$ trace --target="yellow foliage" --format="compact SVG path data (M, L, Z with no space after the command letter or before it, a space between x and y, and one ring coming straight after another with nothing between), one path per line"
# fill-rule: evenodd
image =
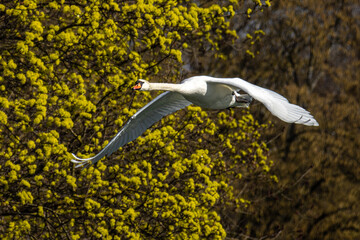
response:
M26 0L0 4L0 11L6 24L1 32L6 41L0 47L0 161L1 211L6 213L2 219L3 227L0 231L0 239L35 238L44 239L125 238L141 239L150 235L154 238L172 239L191 238L195 239L206 238L223 239L227 235L220 221L220 213L215 211L222 203L240 205L238 209L244 208L247 203L235 200L243 195L234 192L233 184L239 184L255 166L266 173L269 169L266 146L253 144L260 139L261 128L248 113L235 116L233 112L220 112L217 117L195 106L189 106L187 113L181 112L164 119L141 137L104 161L81 172L75 170L70 162L70 152L81 152L80 156L87 157L103 147L134 113L152 98L150 92L134 96L128 91L137 79L154 76L171 81L177 81L183 60L183 50L204 45L209 47L210 51L216 51L226 36L236 39L236 32L230 29L229 17L233 17L240 5L235 1L220 5L201 6L190 1L80 1L76 5L66 1L48 1ZM262 33L253 33L254 37Z

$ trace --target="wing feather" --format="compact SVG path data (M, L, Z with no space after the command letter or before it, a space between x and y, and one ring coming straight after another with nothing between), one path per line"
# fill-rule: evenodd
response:
M257 86L239 78L214 78L210 77L205 81L210 82L226 84L230 86L235 89L239 88L246 92L255 99L263 103L268 110L274 115L286 122L290 123L294 123L306 125L311 126L318 126L319 124L315 119L310 113L310 112L299 106L294 104L289 103L287 99L281 95L271 90L267 89Z
M124 126L110 142L96 155L92 157L83 159L77 157L73 154L74 159L70 160L73 162L79 164L75 167L80 167L92 162L93 165L95 163L105 156L109 156L115 151L129 142L133 141L155 123L163 117L168 115L176 111L185 108L192 103L184 98L181 94L174 92L164 92L158 96L142 108L137 112L128 120Z

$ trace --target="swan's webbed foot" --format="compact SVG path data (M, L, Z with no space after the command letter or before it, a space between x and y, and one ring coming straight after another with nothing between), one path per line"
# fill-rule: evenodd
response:
M246 94L241 94L236 91L234 91L233 90L232 95L235 95L236 104L237 102L239 105L239 107L248 107L250 103L251 103L253 98L250 95Z

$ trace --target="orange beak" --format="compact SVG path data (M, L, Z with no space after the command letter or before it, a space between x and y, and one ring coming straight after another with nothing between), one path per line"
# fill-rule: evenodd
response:
M141 83L137 83L133 88L133 90L137 90L141 89L142 86Z

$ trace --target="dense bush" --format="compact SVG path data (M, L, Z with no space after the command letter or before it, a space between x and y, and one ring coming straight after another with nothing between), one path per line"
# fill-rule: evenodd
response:
M135 93L128 90L138 78L153 78L159 81L173 82L179 78L182 61L182 52L189 48L204 49L224 58L218 50L224 39L231 42L238 36L230 28L229 20L241 6L231 0L204 6L187 1L92 1L80 0L71 2L26 0L22 1L3 1L0 5L0 165L0 238L5 239L31 238L36 239L87 239L154 238L158 239L185 238L225 238L225 221L220 216L226 207L234 212L245 209L251 204L247 198L250 190L238 187L245 183L256 188L251 179L261 179L265 182L275 181L276 177L267 174L271 165L267 158L267 148L260 138L260 133L268 126L258 124L248 112L231 110L207 113L196 107L190 107L164 119L135 141L96 165L82 171L75 169L70 160L72 151L81 157L88 157L101 150L133 113L151 99L150 93ZM242 10L245 16L260 7L256 0L248 11Z

